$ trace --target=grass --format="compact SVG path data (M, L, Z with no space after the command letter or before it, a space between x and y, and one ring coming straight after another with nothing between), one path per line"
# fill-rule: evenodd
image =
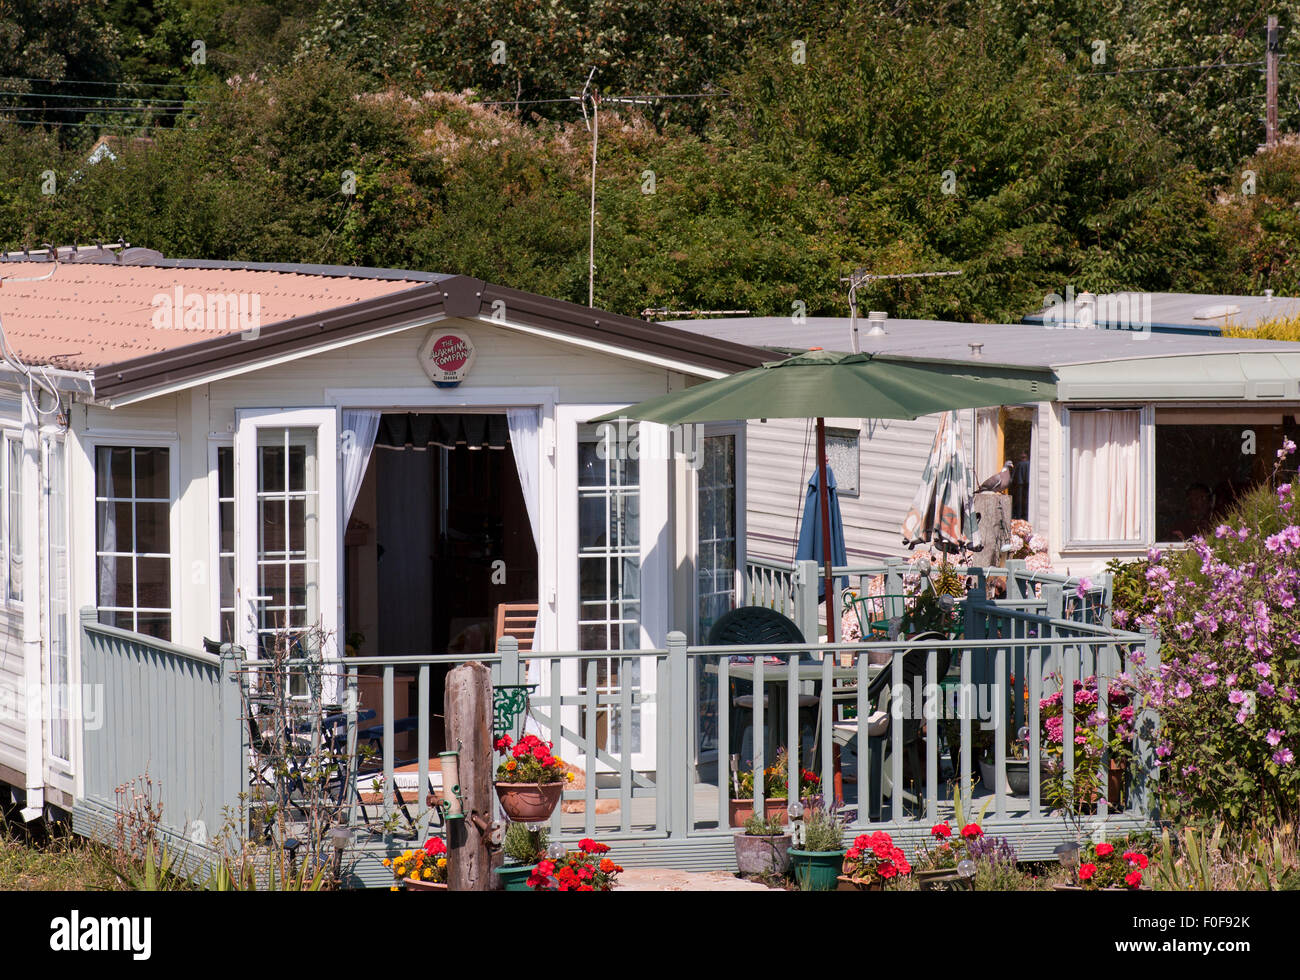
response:
M70 829L58 825L48 828L40 822L29 826L7 813L0 816L0 891L56 891L123 890L124 886L108 867L108 851L101 846L72 835Z

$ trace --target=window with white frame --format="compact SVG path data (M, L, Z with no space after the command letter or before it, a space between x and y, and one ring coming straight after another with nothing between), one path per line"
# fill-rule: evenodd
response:
M217 446L216 451L217 456L218 530L218 591L220 639L224 642L237 643L235 627L235 563L234 520L235 502L234 479L234 446Z
M5 551L7 580L6 595L9 600L19 602L23 597L23 553L24 549L22 507L23 446L21 433L5 434L4 445L4 467L5 471L4 494Z
M705 435L697 491L697 621L699 642L703 643L716 620L736 606L737 528L736 436L732 434Z
M641 622L640 469L636 451L636 425L629 427L627 445L614 438L613 427L580 426L579 433L578 516L579 572L579 648L583 650L610 651L639 649ZM587 691L588 665L595 663L595 684L600 695L620 694L623 684L640 687L640 658L624 661L618 656L587 658L580 661L579 692ZM624 734L619 713L604 707L597 711L595 739L597 747L610 752L624 752ZM640 708L633 708L627 739L629 752L640 752ZM580 717L580 736L587 739L585 711Z
M170 641L172 628L170 511L171 505L170 454L166 447L99 446L96 450L96 549L98 621Z
M47 616L49 631L50 747L50 753L55 758L70 763L70 632L69 577L65 445L61 437L47 436L44 443L47 479L46 514L49 544L47 596Z
M1068 540L1074 544L1142 543L1145 508L1143 470L1143 411L1137 408L1073 408L1067 409L1069 489Z
M827 460L835 479L836 491L839 496L856 497L860 492L860 430L826 427L826 446Z

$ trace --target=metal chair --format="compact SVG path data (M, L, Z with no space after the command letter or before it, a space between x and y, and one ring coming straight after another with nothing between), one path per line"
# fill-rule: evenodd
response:
M719 618L710 630L706 642L708 646L786 644L807 642L796 624L786 616L770 608L758 606L743 606L728 612ZM735 748L743 749L747 735L750 737L752 759L752 714L754 699L751 681L733 681L732 709L751 711L751 723L741 731ZM815 707L821 701L817 696L800 694L798 698L799 709ZM731 657L732 662L740 663L752 662L752 657L742 655ZM806 651L799 655L800 662L812 662L811 654ZM784 666L784 659L773 657L770 661ZM770 701L765 693L762 702L765 709Z
M892 746L893 732L893 671L891 662L870 681L863 703L877 707L866 720L867 750L870 754L870 785L867 789L870 819L879 818L885 791L892 797L892 750L902 751L911 777L910 782L915 792L904 788L902 794L905 801L918 806L924 789L925 769L920 749L923 720L917 706L906 712L903 723L903 742L899 747ZM927 676L928 651L904 648L893 653L893 657L902 656L902 692L910 698L917 678L924 684ZM860 719L856 718L834 723L832 737L837 745L847 745L861 734ZM936 676L941 681L947 673L951 662L951 651L939 649L936 653ZM927 632L910 637L911 641L942 640L948 638L937 632ZM927 737L936 737L938 732L926 732ZM859 750L864 748L859 738Z

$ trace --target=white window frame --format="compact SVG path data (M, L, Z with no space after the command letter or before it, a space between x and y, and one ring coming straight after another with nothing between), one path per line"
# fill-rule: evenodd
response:
M222 640L221 625L221 539L220 506L222 499L220 494L219 450L230 449L232 461L232 486L236 495L232 500L236 506L232 508L232 521L237 528L237 516L234 512L237 506L238 486L234 481L234 462L235 448L233 436L221 438L210 437L208 441L208 476L210 511L209 531L210 549L210 567L215 570L212 580L211 615L208 635ZM235 611L235 627L229 642L239 643L237 608L236 604ZM238 588L237 574L238 558L236 537L234 541L236 551L233 556L235 567L235 590Z
M236 634L251 660L257 657L259 648L255 623L257 587L257 430L311 428L316 430L318 529L317 553L320 624L326 637L320 656L331 659L339 654L337 639L342 603L338 574L341 557L341 507L338 480L338 411L334 406L291 409L239 409L236 413L235 454ZM339 692L325 691L327 701Z
M91 566L88 580L91 591L91 604L99 613L98 548L98 449L102 447L151 448L164 448L168 450L169 492L169 531L170 587L168 612L171 618L171 642L176 642L179 635L178 621L181 611L179 599L181 587L180 556L178 546L180 531L179 487L180 483L180 442L175 436L143 433L133 430L112 430L98 429L87 433L83 443L88 462L89 492L86 497L86 525L89 529Z
M1063 541L1060 551L1108 553L1132 551L1150 546L1154 528L1154 405L1150 403L1137 404L1129 403L1080 403L1072 406L1063 404L1061 415L1062 519ZM1139 480L1138 493L1141 507L1138 538L1129 540L1082 540L1074 538L1071 525L1073 478L1070 421L1071 411L1105 409L1116 411L1139 411Z
M24 435L20 423L0 427L0 468L0 495L3 499L0 509L0 566L0 589L2 593L0 601L16 614L21 614L24 606L23 598L10 595L10 547L12 539L10 498L15 477L11 465L11 443L15 442L22 447ZM22 476L21 470L17 475L21 508ZM24 550L28 549L29 545L24 536ZM24 589L26 586L26 576L24 576Z
M743 423L708 423L703 428L704 438L735 436L735 508L736 559L735 586L738 606L745 602L744 590L747 532L746 519L747 506L746 495L746 441L747 425ZM698 472L692 471L690 496L692 566L697 572L692 576L691 633L696 644L704 644L706 637L699 635L699 591L698 587L699 495Z
M76 640L76 616L73 606L73 573L70 442L60 430L40 432L42 463L45 537L48 547L45 580L46 658L45 673L47 690L45 708L48 761L52 767L69 776L73 770L74 739L78 733L72 721L80 699L74 683ZM50 477L54 470L52 449L55 444L61 444L63 453L62 477L63 481L63 515L67 608L65 612L66 633L63 638L64 654L67 659L67 693L63 707L67 756L55 755L54 678L54 644L56 625L54 602L56 568L51 518L53 503Z
M669 503L668 428L654 423L642 423L639 445L656 450L643 454L640 460L641 623L640 646L643 650L666 646L671 587ZM557 406L557 494L559 518L559 583L557 607L559 650L579 650L578 428L592 419L624 407L626 403L610 404ZM643 771L654 769L657 738L657 674L655 657L641 658L640 693L651 700L641 704L641 751L631 753L631 767ZM566 658L562 667L563 690L578 691L579 658ZM563 726L578 731L578 707L562 709ZM562 747L564 759L586 759L576 745L566 742ZM538 696L550 694L544 684ZM598 772L609 768L597 761Z

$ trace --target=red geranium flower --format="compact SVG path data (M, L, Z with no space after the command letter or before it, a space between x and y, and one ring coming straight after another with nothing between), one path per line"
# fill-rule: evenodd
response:
M1148 866L1149 860L1146 855L1139 852L1130 852L1124 853L1123 858L1130 863L1135 865L1140 869L1145 870Z
M504 735L495 742L495 749L502 752L511 747L512 743L512 738L508 735Z
M961 831L961 836L968 839L978 838L983 836L983 832L981 828L978 824L971 823L964 826Z
M1096 865L1091 863L1086 863L1080 866L1078 874L1079 881L1085 881L1091 878L1096 871Z
M1098 857L1104 857L1110 855L1114 850L1113 845L1103 842L1096 845L1095 852Z
M425 852L432 857L446 853L447 849L446 845L441 837L432 837L425 842L424 847Z
M1135 870L1125 877L1126 883L1132 888L1137 888L1140 886L1142 879L1142 874L1140 870Z
M850 860L857 860L861 855L861 850L856 846L849 849L846 853L846 858Z
M933 837L940 838L948 838L952 835L952 830L946 822L933 826L930 832Z
M898 872L894 866L888 862L885 862L880 864L877 870L883 879L889 879L896 876Z
M537 866L536 870L538 874L544 877L548 877L554 873L555 867L553 862L549 860L542 860Z

